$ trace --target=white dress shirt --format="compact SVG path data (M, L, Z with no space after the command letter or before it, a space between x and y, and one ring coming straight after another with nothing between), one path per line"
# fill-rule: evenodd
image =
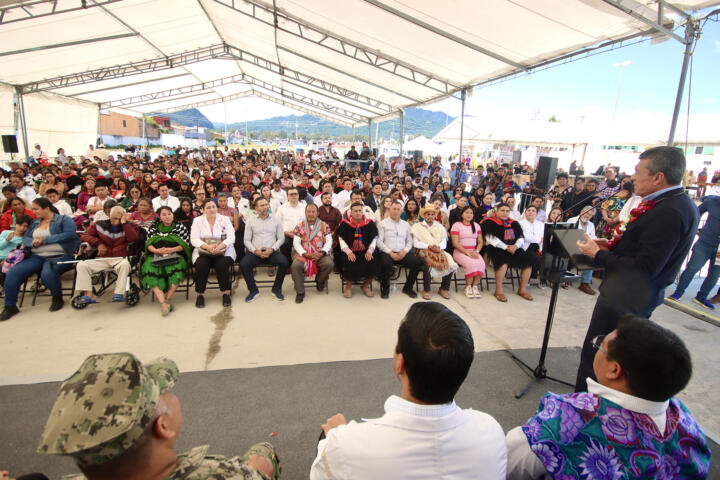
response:
M63 200L58 200L58 202L53 204L54 207L58 210L59 214L64 215L66 215L72 217L73 215L72 208Z
M395 221L389 217L377 224L378 226L377 246L381 252L388 253L394 252L395 253L403 251L407 253L412 249L412 236L410 233L410 226L408 222L402 219Z
M521 225L523 232L523 242L521 246L522 250L527 250L531 243L537 243L541 248L544 234L544 223L536 219L532 223L523 217L519 223Z
M178 198L170 195L164 199L159 196L152 199L152 204L154 212L155 211L162 206L167 206L171 208L174 213L180 206L180 202Z
M572 223L577 224L578 228L588 234L591 239L596 239L596 232L594 223L591 220L584 224L579 220L579 216L569 218L566 223Z
M281 204L277 213L282 223L284 232L293 231L298 224L305 219L305 215L306 201L299 201L296 206L293 207L290 202Z
M516 427L508 432L506 439L508 448L507 480L531 480L544 478L546 471L542 463L530 448L528 441L521 427ZM589 392L617 404L626 409L634 412L646 414L651 418L661 432L665 432L666 420L666 412L670 401L656 402L638 398L602 385L588 377L587 382Z
M352 191L348 190L343 190L338 193L333 200L333 206L342 212L344 210L351 198Z
M245 217L249 206L249 200L241 196L238 202L238 205L235 204L234 198L230 197L228 199L228 206L231 208L235 208L241 216Z
M392 395L385 402L385 415L379 418L357 422L353 421L330 430L326 438L319 442L317 455L310 472L310 480L331 479L375 480L382 479L464 479L505 480L507 453L503 430L496 420L488 414L470 409L460 409L454 402L440 405L422 405L413 403Z
M192 262L194 263L200 254L198 250L200 246L204 244L203 238L214 237L220 237L224 234L226 237L223 242L226 246L224 255L236 260L236 253L234 248L235 236L234 226L231 218L218 214L212 227L209 224L205 215L201 215L195 218L191 226L190 237L191 244L194 248L192 255Z
M271 198L276 199L277 199L280 204L284 204L287 200L287 193L283 190L281 189L277 191L273 189L271 189Z

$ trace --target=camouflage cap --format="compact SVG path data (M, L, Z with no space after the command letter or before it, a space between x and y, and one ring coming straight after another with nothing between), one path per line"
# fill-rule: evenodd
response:
M93 465L105 463L126 451L144 432L150 421L154 418L158 400L161 394L173 386L179 375L177 365L170 359L160 358L144 365L131 353L94 354L87 358L76 372L62 383L44 430L38 449L39 453L70 455L81 465Z

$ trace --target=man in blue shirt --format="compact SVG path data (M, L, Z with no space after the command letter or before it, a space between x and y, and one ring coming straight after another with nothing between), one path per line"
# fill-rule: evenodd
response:
M699 207L699 214L709 213L705 224L698 234L698 239L693 247L691 257L679 280L676 290L669 298L678 301L682 296L696 274L706 263L710 262L709 272L693 301L714 311L714 306L707 298L711 290L716 284L720 275L720 265L715 264L715 260L720 242L720 196L712 195L700 198L702 202Z

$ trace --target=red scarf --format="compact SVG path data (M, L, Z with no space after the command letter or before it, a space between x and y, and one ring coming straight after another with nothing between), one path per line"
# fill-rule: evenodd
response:
M372 221L368 218L363 216L362 220L356 224L351 217L343 219L343 223L346 223L355 230L354 239L351 249L354 252L358 252L365 251L366 248L363 242L363 237L361 229Z
M607 244L608 250L614 250L621 239L628 225L636 220L642 215L653 209L658 203L654 200L648 200L640 203L636 208L631 210L629 220L619 224L615 227L613 237Z
M509 218L508 219L504 221L500 219L496 216L491 216L493 217L487 217L488 220L492 221L498 225L504 227L502 228L507 228L511 227L514 221L513 219Z

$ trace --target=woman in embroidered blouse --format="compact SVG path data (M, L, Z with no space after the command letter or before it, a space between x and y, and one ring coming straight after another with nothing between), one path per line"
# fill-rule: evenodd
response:
M483 247L483 240L481 227L474 220L474 211L470 206L466 206L461 210L460 215L461 220L452 225L450 232L451 240L454 248L452 256L455 262L462 266L465 274L465 295L469 298L480 298L481 294L477 285L484 274L485 270L485 264L480 252Z
M495 209L495 215L486 219L481 225L485 233L485 240L487 244L487 253L493 264L495 272L495 288L494 297L501 302L508 302L503 292L503 280L508 267L520 268L520 282L517 294L530 302L533 298L526 290L531 273L532 261L529 253L519 247L523 244L523 233L521 225L510 218L510 207L504 203L499 203Z

